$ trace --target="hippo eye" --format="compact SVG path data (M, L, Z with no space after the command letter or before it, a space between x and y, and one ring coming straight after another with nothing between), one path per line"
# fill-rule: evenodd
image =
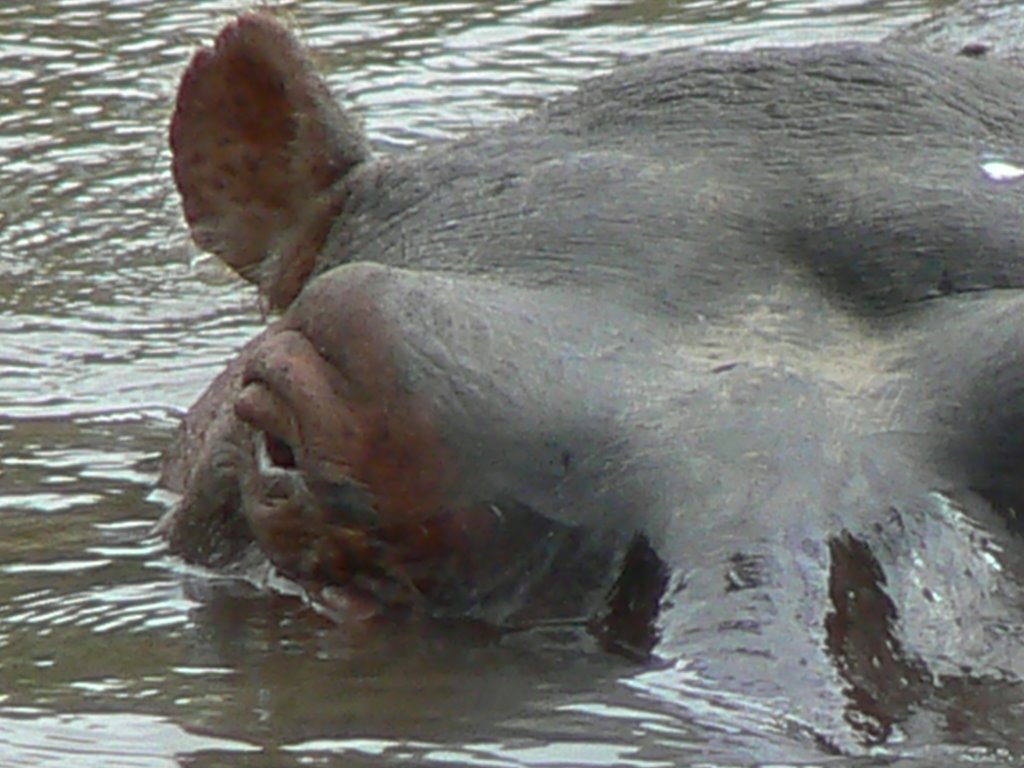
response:
M266 452L269 459L276 467L284 469L294 469L296 465L294 454L290 446L285 440L264 431L264 439Z

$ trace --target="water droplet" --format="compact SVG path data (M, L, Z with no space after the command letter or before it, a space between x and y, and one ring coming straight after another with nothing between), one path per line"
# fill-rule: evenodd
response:
M981 166L983 173L989 178L994 181L1001 182L1015 181L1024 177L1024 168L1004 161L993 161L985 161Z

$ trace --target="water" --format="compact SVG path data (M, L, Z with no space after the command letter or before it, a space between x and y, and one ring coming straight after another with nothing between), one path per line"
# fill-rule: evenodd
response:
M252 292L190 246L169 175L165 132L177 79L193 47L208 41L239 3L185 0L7 0L0 8L0 539L0 766L261 766L413 764L499 766L613 765L656 766L758 760L823 761L821 756L749 721L757 719L743 702L687 696L680 672L646 668L589 649L580 637L498 639L477 628L428 626L336 627L310 611L299 600L185 569L166 559L147 531L165 507L152 493L160 456L180 416L230 354L263 324ZM515 116L543 97L613 65L621 55L707 42L730 45L878 36L925 13L924 0L852 2L528 0L473 2L322 2L285 3L336 89L362 114L378 151L388 152Z

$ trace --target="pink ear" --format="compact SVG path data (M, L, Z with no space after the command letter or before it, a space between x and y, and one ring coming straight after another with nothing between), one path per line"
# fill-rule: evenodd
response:
M370 155L359 124L335 103L323 79L315 72L308 55L288 29L266 12L245 13L222 30L213 48L197 50L181 80L170 132L174 176L193 238L200 247L213 252L245 278L257 284L271 306L286 307L307 279L338 206L331 201L331 187Z

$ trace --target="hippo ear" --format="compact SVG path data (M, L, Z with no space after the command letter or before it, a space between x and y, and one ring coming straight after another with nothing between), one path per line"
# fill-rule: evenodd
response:
M308 54L282 24L265 12L247 12L224 28L212 49L199 49L181 80L170 132L174 176L193 238L200 247L213 252L245 278L257 284L271 307L286 308L308 277L344 194L331 191L337 182L370 157L367 142L358 122L335 104L323 79L315 72Z

